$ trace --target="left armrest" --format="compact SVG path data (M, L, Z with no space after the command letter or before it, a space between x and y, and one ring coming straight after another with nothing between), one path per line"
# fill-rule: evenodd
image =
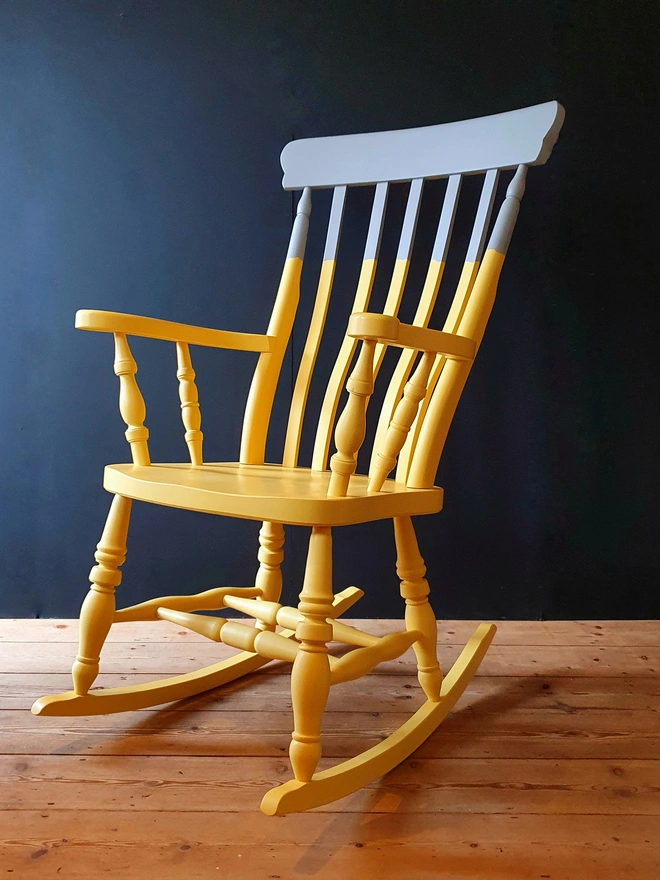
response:
M347 334L355 338L375 340L380 343L423 351L435 352L456 360L474 360L477 344L471 339L442 331L434 330L403 323L393 316L374 313L355 313L350 316Z
M96 310L79 310L75 317L75 328L84 330L116 333L217 348L247 351L267 352L272 349L273 338L262 334L253 334L213 329L135 315Z

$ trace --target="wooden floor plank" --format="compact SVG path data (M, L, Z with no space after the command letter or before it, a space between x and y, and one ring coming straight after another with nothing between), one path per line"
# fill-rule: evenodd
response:
M635 621L619 620L603 621L521 621L494 621L498 628L496 642L502 645L591 646L605 644L612 646L660 646L660 620ZM69 619L5 619L0 624L0 642L77 642L78 621ZM169 642L206 643L202 636L161 621L123 623L113 626L108 637L108 642ZM440 644L464 644L480 621L474 620L439 620L438 625L438 640ZM345 622L362 627L376 635L404 628L403 619L361 620L345 619Z
M19 754L176 755L196 754L210 756L286 756L292 727L292 712L245 713L239 712L191 713L149 710L138 713L86 718L63 718L35 717L22 712L0 712L0 754ZM524 758L556 759L569 758L597 758L603 760L629 758L645 760L660 757L660 728L657 715L643 711L587 710L572 715L552 710L531 710L508 707L500 714L480 714L472 710L452 713L416 753L421 757ZM326 712L323 727L323 753L332 758L347 758L375 745L407 719L409 713Z
M660 672L660 647L615 647L604 645L596 647L544 646L508 646L493 643L480 668L480 674L489 676L539 675L566 676L611 676L615 674L634 677L656 677ZM109 643L104 648L100 665L104 672L126 674L138 673L160 676L181 674L218 661L235 653L234 649L210 642L195 644L168 643L166 648L156 643ZM69 643L35 643L19 650L14 643L0 643L0 669L7 673L37 673L46 669L55 673L69 673L76 649ZM415 657L411 650L396 660L383 663L375 670L375 674L409 673ZM438 654L445 669L450 667L464 645L440 645ZM282 664L269 664L268 671L282 671Z
M351 840L340 845L321 842L282 844L271 841L260 845L166 843L158 845L142 844L138 847L124 844L72 844L69 838L0 845L0 862L9 877L45 880L84 880L109 874L128 880L162 877L168 880L207 880L214 877L237 877L243 880L284 880L313 877L317 880L364 880L369 877L384 880L457 880L461 878L492 880L610 880L656 880L660 874L660 858L656 849L648 845L626 845L618 843L556 845L540 839L529 843L479 842L470 833L465 840L447 843L393 845L389 842L365 844L360 840Z
M477 675L459 702L457 708L470 705L482 712L501 711L505 702L528 708L553 708L569 714L575 710L590 708L617 709L643 709L660 712L660 678L604 677L492 677ZM235 711L258 712L290 708L290 679L287 667L281 667L281 674L264 674L260 671L209 693L172 704L168 708L175 711ZM421 704L423 698L415 674L386 675L344 683L331 689L329 708L333 711L350 711L356 699L364 712L414 710ZM0 709L28 709L38 697L71 689L71 674L7 673L0 675ZM153 676L140 674L126 675L102 673L97 680L99 687L109 688L150 681Z
M390 813L423 813L427 812L521 814L660 815L660 761L630 761L486 759L425 759L414 757L362 791L320 809L325 812ZM27 757L0 756L0 807L5 810L76 809L82 804L93 810L152 812L190 812L228 809L252 812L259 797L271 787L290 779L289 763L277 758L209 758L185 756L175 762L162 756L141 757L48 755Z
M237 817L234 812L214 809L183 814L172 812L155 812L136 821L132 813L81 808L73 810L52 809L48 803L39 811L6 810L2 840L40 843L65 839L71 844L126 843L141 845L206 844L231 843L238 846L263 846L275 841L284 845L322 843L333 848L354 840L368 845L421 846L463 843L467 840L485 844L528 844L540 840L556 846L573 845L606 846L615 836L623 846L658 848L657 816L605 815L595 821L592 815L547 815L541 823L535 814L495 815L488 813L449 813L420 815L391 813L369 814L344 812L324 813L317 810L281 817L266 817L257 810Z

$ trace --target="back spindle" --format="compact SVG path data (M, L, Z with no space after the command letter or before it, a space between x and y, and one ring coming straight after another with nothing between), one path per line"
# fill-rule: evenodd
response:
M326 389L318 422L312 459L312 470L322 471L326 468L333 427L339 401L357 345L357 340L345 334ZM383 182L376 185L362 264L351 313L366 312L371 294L375 276L386 209L389 183Z
M527 168L520 164L507 190L506 196L501 206L483 259L457 329L458 334L474 340L478 350L494 303L501 270L519 210ZM406 484L413 488L427 488L432 486L451 422L471 367L471 361L447 361L432 395L422 424Z

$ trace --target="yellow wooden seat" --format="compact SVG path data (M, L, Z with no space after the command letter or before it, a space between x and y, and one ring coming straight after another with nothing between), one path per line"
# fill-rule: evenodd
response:
M388 518L433 513L441 510L443 493L441 488L413 489L388 479L379 492L368 492L369 476L355 475L351 480L347 496L333 497L327 504L331 472L271 465L251 465L238 462L222 462L193 467L189 464L154 464L144 467L127 464L106 466L103 486L110 492L134 499L208 513L258 520L278 521L283 524L339 526Z
M563 110L555 101L510 113L418 129L293 141L282 153L285 189L301 190L287 257L270 321L264 333L240 333L104 311L84 310L76 313L77 328L113 334L121 410L133 463L106 466L103 486L113 497L90 575L91 587L81 608L79 650L73 665L73 691L41 698L32 707L36 715L89 715L138 709L181 699L236 679L272 660L292 662L291 689L294 720L290 754L294 779L267 792L261 804L265 814L283 814L329 803L383 775L417 748L450 711L474 674L493 637L496 627L482 623L444 679L438 663L436 620L427 597L430 590L411 517L440 511L444 492L433 484L447 433L486 327L524 190L527 167L546 162L563 122ZM121 582L132 500L261 521L254 587L218 587L192 595L162 596L117 610L114 593ZM315 771L321 754L321 722L330 688L365 675L381 662L394 659L412 647L426 703L390 737L362 754L322 772ZM401 596L405 601L405 629L380 638L336 620L364 594L354 586L335 592L332 575L332 527L392 518ZM103 645L113 623L162 619L238 649L236 656L186 675L118 688L93 690ZM194 345L253 352L259 355L246 406L238 461L204 463L200 407L190 349ZM373 188L372 207L358 281L344 336L318 413L307 414L309 392L332 291L347 193L353 185ZM147 337L175 344L183 426L190 463L151 463L145 405L136 380L137 368L127 336ZM296 315L314 189L333 188L315 302L293 391L281 463L265 464L265 448L276 389ZM482 175L481 193L461 274L442 330L429 329L450 246L463 176ZM382 313L369 311L390 185L408 187L397 255ZM433 246L422 291L408 291L408 272L426 179L447 178ZM312 529L299 606L281 606L284 525ZM358 473L358 453L365 448L367 408L387 347L400 349L378 416L367 474ZM316 428L311 463L303 467L298 459L304 420ZM196 613L224 608L246 613L251 623ZM404 294L418 301L411 324L397 318ZM353 648L338 658L327 651L332 640ZM501 170L512 174L503 199L497 188ZM348 393L340 418L336 417L344 388ZM499 200L493 227L490 214Z

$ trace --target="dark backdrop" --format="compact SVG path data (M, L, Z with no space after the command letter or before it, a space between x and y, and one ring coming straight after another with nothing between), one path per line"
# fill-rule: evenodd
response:
M117 407L110 338L72 330L75 308L104 308L234 329L264 332L286 246L293 202L280 188L279 151L293 137L410 127L504 111L555 98L566 106L567 121L550 164L533 172L488 333L447 445L438 480L446 489L445 512L419 522L420 544L429 565L439 617L660 617L658 510L658 84L659 6L647 1L577 3L564 0L408 2L121 2L4 0L0 7L0 133L1 461L0 614L7 616L76 616L109 500L101 487L102 466L128 457ZM254 574L257 525L135 504L121 603L224 584L248 584ZM253 355L195 350L209 458L235 458ZM400 616L388 522L336 531L336 589L355 583L369 591L356 612L365 616ZM154 458L177 460L183 455L172 345L135 340ZM286 599L298 592L304 559L306 530L287 530ZM283 434L289 382L275 410L273 457ZM300 332L294 336L293 363L303 346ZM309 283L302 312L312 308Z

